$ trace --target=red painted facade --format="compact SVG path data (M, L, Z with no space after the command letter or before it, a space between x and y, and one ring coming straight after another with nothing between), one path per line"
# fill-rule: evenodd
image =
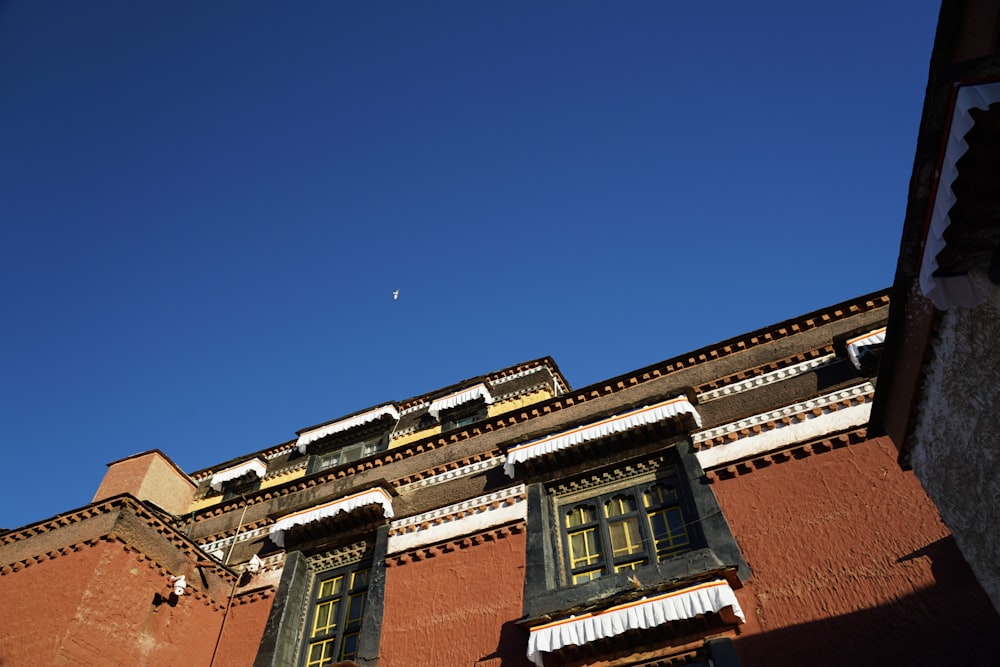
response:
M963 665L992 665L995 652L980 638L1000 633L1000 621L962 558L936 510L914 476L899 469L894 446L882 438L760 468L746 474L716 481L712 486L754 575L737 594L748 620L735 644L746 667L780 664L836 667L847 664Z
M387 574L380 663L388 667L408 667L418 665L473 665L487 667L531 667L525 656L524 645L526 634L514 624L522 614L522 595L525 561L525 534L522 527L515 532L507 532L501 537L462 546L457 544L429 551L430 556L391 559Z
M0 665L37 665L86 664L136 666L185 665L251 665L269 608L269 599L260 599L232 610L222 641L225 658L210 662L221 629L224 607L205 596L194 592L170 602L166 576L157 564L115 539L98 539L43 558L0 575L0 597L4 608L0 628Z
M889 439L867 439L866 424L873 394L871 351L847 347L884 326L888 297L876 293L578 390L567 389L551 360L538 360L465 382L490 393L492 414L479 405L465 410L470 423L434 422L427 407L456 386L392 404L390 419L348 417L307 430L329 430L300 447L295 440L186 476L158 451L135 455L113 465L93 504L0 536L0 664L181 665L195 667L332 667L345 657L358 666L471 665L485 667L726 667L989 664L1000 619L966 566L934 506L912 473L901 470ZM246 478L219 479L246 459L258 463ZM172 576L188 581L183 596L170 597ZM184 513L163 508L188 498Z

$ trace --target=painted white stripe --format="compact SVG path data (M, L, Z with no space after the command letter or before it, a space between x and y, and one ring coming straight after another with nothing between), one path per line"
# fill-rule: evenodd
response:
M390 536L388 542L387 553L392 554L457 538L515 521L526 520L526 503L523 496L524 484L500 492L489 494L454 505L394 522L390 525Z
M749 457L757 456L781 449L799 442L803 442L867 424L871 407L871 402L836 410L825 408L825 412L819 416L808 416L806 420L788 425L778 422L773 429L745 437L731 443L717 446L697 452L696 456L703 469L707 470Z

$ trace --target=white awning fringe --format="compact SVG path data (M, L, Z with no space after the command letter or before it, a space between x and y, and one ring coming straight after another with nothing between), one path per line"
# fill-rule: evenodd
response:
M381 406L372 410L303 433L298 437L297 448L300 453L305 454L309 444L327 436L369 423L387 415L398 421L400 417L398 410L392 404Z
M702 420L694 407L685 397L677 397L672 399L600 421L519 445L509 450L504 467L507 476L514 477L514 465L519 463L586 442L686 414L691 415L700 428Z
M225 482L242 477L247 474L251 473L255 473L259 478L263 478L266 474L267 469L266 465L258 459L253 459L228 468L214 474L210 481L210 487L216 491L220 491Z
M850 361L856 368L861 369L861 364L860 355L863 348L874 345L884 343L886 336L886 327L882 327L863 335L847 341L847 351Z
M486 404L492 404L494 400L485 384L481 383L432 401L428 409L428 413L435 419L439 419L439 413L443 410L449 409L468 402L482 398Z
M579 646L595 641L620 635L630 630L647 629L673 621L692 618L711 612L718 612L729 606L740 620L745 622L745 616L731 587L724 580L717 580L649 598L645 598L594 613L557 621L530 629L527 656L536 666L543 667L543 653L556 651L568 646Z
M950 225L950 212L957 199L952 187L958 176L958 161L969 149L965 137L975 124L975 120L970 113L972 109L988 109L991 105L1000 101L1000 82L962 86L957 93L932 211L925 242L919 277L921 292L943 311L955 306L968 307L978 305L983 299L971 274L942 277L935 276L938 266L937 257L947 244L945 233Z
M269 534L272 540L279 546L284 546L284 532L295 526L303 525L336 515L342 512L349 512L361 507L371 505L381 505L384 517L389 518L393 517L391 498L385 490L376 488L354 494L344 498L283 517L270 527Z

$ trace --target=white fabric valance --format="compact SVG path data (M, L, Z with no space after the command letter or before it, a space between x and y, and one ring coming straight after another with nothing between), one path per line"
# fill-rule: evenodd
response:
M860 370L861 364L860 356L863 348L884 343L886 336L886 327L882 327L863 335L847 341L847 353L852 364Z
M543 654L559 650L567 646L577 646L623 634L628 631L652 628L673 621L693 618L706 613L719 611L731 606L736 616L745 622L745 617L732 589L725 581L718 580L649 598L645 598L613 607L597 613L582 615L552 622L530 629L527 655L538 667L543 667Z
M214 474L210 481L210 487L216 491L220 491L224 483L244 476L250 473L255 473L258 478L263 478L267 470L266 464L258 459L253 459L228 468Z
M486 404L492 404L494 400L485 384L480 383L471 387L435 400L429 405L428 412L434 419L438 419L440 412L477 399L483 399Z
M309 444L327 436L369 423L388 415L398 421L400 417L398 410L392 404L382 406L349 418L342 420L302 433L299 437L297 443L298 452L305 454Z
M513 478L515 464L519 463L583 443L646 425L655 423L684 414L692 415L697 425L701 427L701 419L694 407L685 397L678 397L673 399L605 419L601 421L525 443L512 448L508 452L504 468L507 475Z
M957 93L939 178L923 252L919 278L921 290L939 309L944 310L954 306L975 306L982 302L983 298L971 274L945 277L933 276L938 267L937 257L946 246L945 232L950 224L950 211L957 199L952 187L958 176L958 161L969 149L965 138L976 122L970 112L974 109L988 109L990 105L1000 101L1000 82L962 86Z
M279 546L284 546L284 533L291 528L321 520L335 515L342 512L350 512L361 507L372 505L381 505L383 510L383 516L387 518L393 517L391 498L387 492L380 488L374 488L351 495L341 499L305 510L283 517L270 527L269 534L272 540Z

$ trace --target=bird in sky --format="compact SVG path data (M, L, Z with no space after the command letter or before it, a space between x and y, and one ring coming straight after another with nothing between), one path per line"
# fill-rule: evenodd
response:
M401 290L397 289L393 291L393 299L396 300L398 299L399 291Z

